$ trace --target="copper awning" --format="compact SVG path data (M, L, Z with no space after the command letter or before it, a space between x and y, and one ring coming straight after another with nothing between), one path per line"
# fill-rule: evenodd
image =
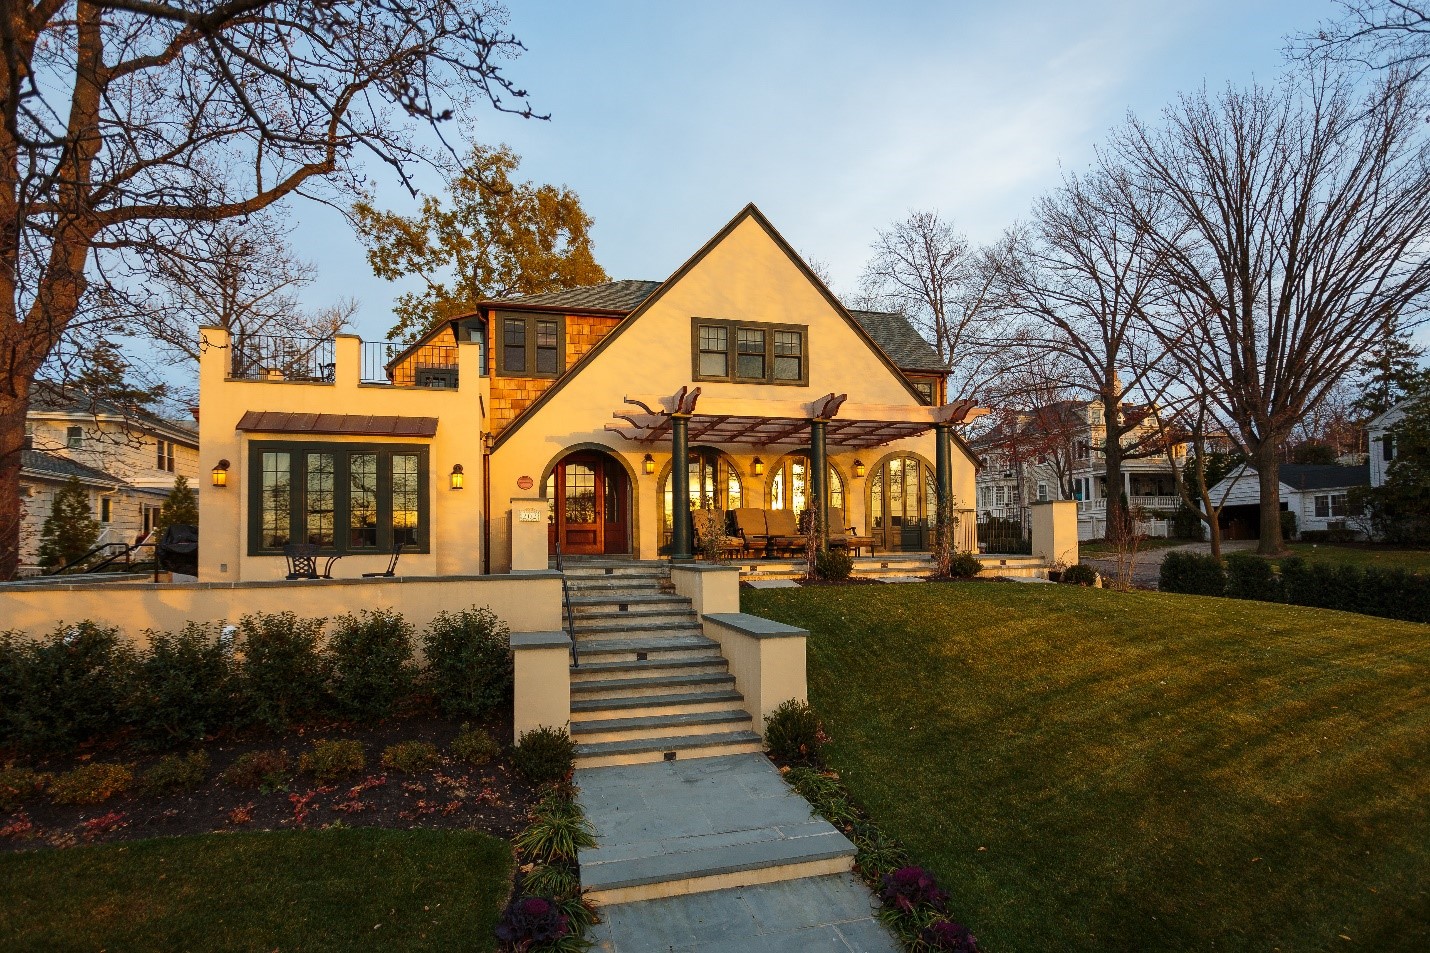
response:
M240 431L264 433L309 434L427 438L433 437L437 431L438 417L301 413L250 410L244 413L235 429Z
M700 389L683 389L674 396L659 398L627 398L625 402L641 411L617 411L612 415L625 423L605 426L607 430L643 445L669 439L673 414L687 416L689 442L764 447L800 447L808 444L811 421L826 421L826 445L832 450L864 450L927 432L939 424L958 425L987 412L970 399L938 407L910 405L863 405L846 403L847 395L830 394L811 402L700 397Z

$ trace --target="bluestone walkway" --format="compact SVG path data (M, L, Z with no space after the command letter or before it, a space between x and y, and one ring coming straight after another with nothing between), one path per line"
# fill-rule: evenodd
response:
M848 868L854 846L785 784L776 768L762 755L731 756L577 770L581 804L596 832L597 847L580 852L582 884L588 891L651 891L657 898L605 902L594 935L598 949L620 953L680 953L697 950L726 951L826 950L895 953L901 948L875 917L876 901ZM753 886L728 886L718 878L752 882L770 878L771 870L799 871L802 867L812 874ZM702 879L722 889L659 897L665 884L673 894Z

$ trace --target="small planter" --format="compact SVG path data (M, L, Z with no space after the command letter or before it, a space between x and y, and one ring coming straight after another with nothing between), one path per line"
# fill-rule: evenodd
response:
M1054 569L1050 569L1048 572L1047 577L1050 582L1056 583L1060 583L1062 578L1063 573L1062 570Z

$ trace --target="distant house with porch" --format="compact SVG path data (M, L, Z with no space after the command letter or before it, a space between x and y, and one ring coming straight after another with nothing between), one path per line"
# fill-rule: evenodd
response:
M231 341L222 330L206 328L200 387L202 468L212 468L214 489L202 495L201 579L281 579L288 545L304 542L341 559L336 576L380 570L398 545L404 573L439 575L506 571L513 565L513 525L549 512L548 547L566 554L645 559L691 555L691 510L713 509L734 533L734 511L815 512L829 528L871 538L874 551L926 549L939 498L972 501L976 460L955 429L978 413L971 400L949 400L938 356L900 314L846 310L756 208L748 206L665 281L619 281L569 291L484 302L406 347L341 335L330 341Z
M1296 513L1298 533L1341 530L1360 536L1364 532L1355 522L1348 503L1350 488L1370 485L1370 466L1281 464L1278 469L1280 510ZM1224 539L1256 539L1260 532L1260 493L1259 474L1247 464L1236 468L1210 490L1213 501L1223 501L1218 522Z

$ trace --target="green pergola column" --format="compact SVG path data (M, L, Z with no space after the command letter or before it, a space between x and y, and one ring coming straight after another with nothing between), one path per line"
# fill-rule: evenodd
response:
M936 487L937 501L940 512L953 498L951 456L951 427L947 424L935 424L934 429L936 445Z
M688 561L693 558L691 534L692 530L689 487L688 448L688 415L672 415L672 470L671 474L673 503L671 559Z
M819 544L822 548L827 538L828 520L828 469L826 449L826 420L814 418L811 422L810 460L810 486Z

